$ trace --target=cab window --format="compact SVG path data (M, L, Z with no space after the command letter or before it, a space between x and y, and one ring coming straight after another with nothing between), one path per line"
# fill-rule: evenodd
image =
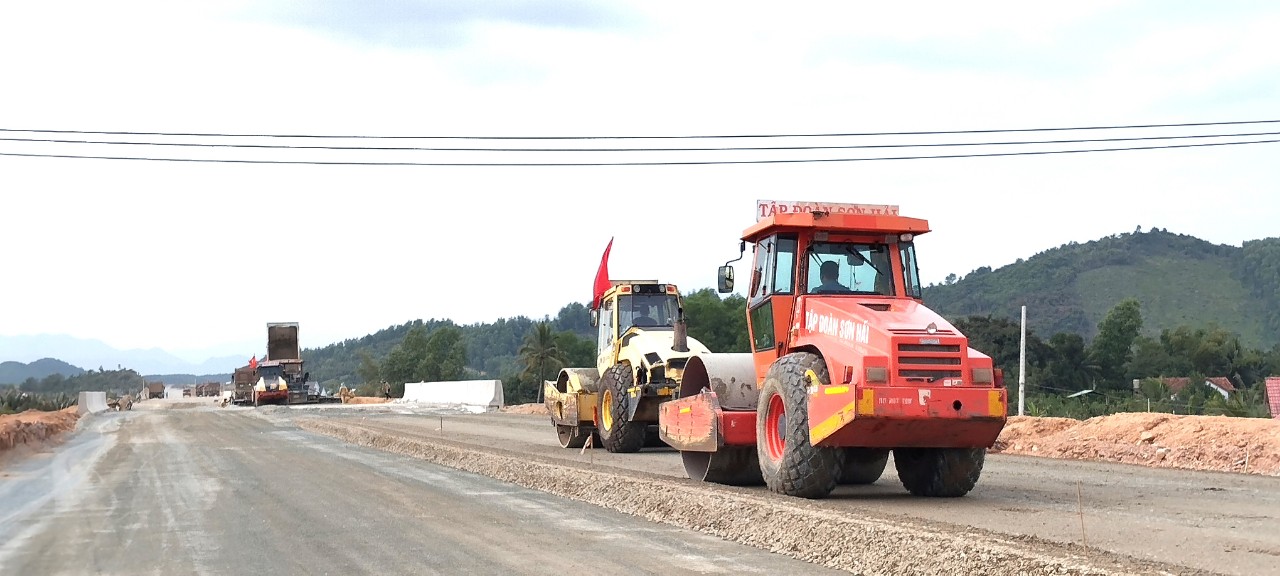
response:
M758 303L771 294L794 294L795 279L794 275L797 246L797 237L791 234L785 234L770 237L759 241L756 248L749 299L751 304Z
M908 296L918 299L922 298L922 292L920 284L913 242L899 243L903 271L905 276L905 288Z
M751 305L762 302L769 293L770 283L769 279L772 271L775 240L771 236L758 242L755 249L755 258L750 283L748 298Z
M613 304L612 300L607 300L603 303L599 313L598 349L603 350L611 346L613 342L614 330Z
M677 296L673 294L657 293L648 294L638 293L639 294L623 295L618 297L619 327L624 331L632 326L647 327L673 327L679 305Z
M776 255L773 275L772 292L776 294L792 294L794 290L795 255L797 248L797 238L793 235L778 235L776 243Z
M892 295L894 291L893 271L890 258L891 246L880 243L828 242L814 242L806 252L808 258L807 293L818 294Z

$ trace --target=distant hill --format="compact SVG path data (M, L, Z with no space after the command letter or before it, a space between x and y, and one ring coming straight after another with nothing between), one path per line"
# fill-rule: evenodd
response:
M54 374L60 374L67 378L83 374L85 370L57 359L45 358L29 363L10 361L0 362L0 384L20 384L29 378L40 380Z
M974 315L1018 319L1021 305L1027 305L1028 327L1045 339L1058 332L1077 333L1091 339L1104 315L1121 300L1132 297L1140 301L1145 335L1156 336L1163 329L1185 325L1193 327L1216 325L1238 334L1244 346L1270 348L1280 342L1280 238L1250 241L1240 247L1217 245L1186 235L1157 230L1119 234L1081 244L1073 242L994 270L984 266L951 283L926 287L923 292L925 303L948 319Z
M141 373L168 374L210 374L228 372L241 365L252 355L251 349L241 354L208 358L202 362L189 362L158 348L145 349L119 350L97 340L77 338L71 336L42 334L19 336L0 336L0 361L11 361L24 362L40 358L52 357L90 370L100 368L132 368Z

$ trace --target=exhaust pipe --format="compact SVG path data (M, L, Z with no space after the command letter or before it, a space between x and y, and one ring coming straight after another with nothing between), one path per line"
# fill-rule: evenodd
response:
M677 309L677 317L674 328L673 344L672 349L677 352L689 352L687 341L687 326L683 314L683 307Z

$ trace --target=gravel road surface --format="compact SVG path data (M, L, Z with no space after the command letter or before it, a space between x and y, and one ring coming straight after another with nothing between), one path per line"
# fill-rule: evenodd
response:
M891 463L882 479L871 486L838 488L830 499L808 504L840 514L929 524L958 531L976 529L996 535L1060 546L1084 556L1109 554L1153 563L1150 568L1158 572L1163 564L1176 573L1262 574L1275 572L1280 553L1280 478L1146 468L1137 466L998 455L990 455L977 489L961 499L923 499L910 497L899 484ZM514 414L435 416L396 413L390 408L344 417L343 411L313 412L313 416L331 422L346 422L407 437L429 438L513 452L531 460L564 463L594 470L616 470L668 478L672 483L688 483L678 454L669 449L648 449L638 454L610 454L602 450L567 450L559 448L548 417ZM762 494L763 488L733 489Z
M27 458L0 471L0 574L56 575L61 574L526 574L575 573L626 574L821 574L832 572L822 567L710 536L387 452L355 446L297 429L290 419L270 416L290 409L193 409L103 413L82 420L82 429L55 451Z

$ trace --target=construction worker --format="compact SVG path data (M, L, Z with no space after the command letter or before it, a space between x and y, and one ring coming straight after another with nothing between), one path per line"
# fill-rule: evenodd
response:
M387 400L391 400L391 387L389 383L384 382L383 387L383 392L384 396Z
M648 307L642 303L637 302L632 305L632 326L647 327L656 326L657 322L652 318L648 316Z
M839 266L838 262L831 260L822 263L820 269L820 276L821 284L810 291L812 293L846 293L850 290L838 281L839 270Z

